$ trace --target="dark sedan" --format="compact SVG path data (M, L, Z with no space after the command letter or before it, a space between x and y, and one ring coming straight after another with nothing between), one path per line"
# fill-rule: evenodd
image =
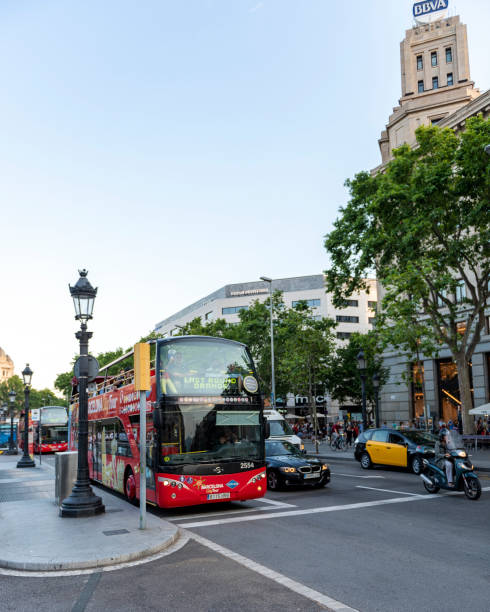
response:
M330 480L330 471L328 465L318 458L306 455L302 452L298 450L296 446L284 440L267 440L265 444L266 450L267 485L269 490L273 490L289 486L301 486L305 485L317 487L324 487Z
M392 429L383 428L379 429L370 429L360 434L354 444L354 455L364 469L369 469L373 464L403 467L410 469L416 474L420 474L423 467L423 459L433 457L435 444L437 440L436 436L428 432L411 430L402 431Z

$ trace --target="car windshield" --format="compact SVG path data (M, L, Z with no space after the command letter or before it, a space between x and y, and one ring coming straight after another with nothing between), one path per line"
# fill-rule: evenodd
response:
M261 444L261 435L260 414L258 410L244 410L211 404L195 404L191 405L179 405L165 411L160 431L161 459L165 466L186 463L196 464L220 461L253 460L263 460L263 448Z
M266 457L274 456L295 455L303 455L294 445L289 442L285 441L266 441Z
M289 435L287 436L295 435L291 427L287 421L283 420L269 420L270 430L270 437Z
M416 444L423 445L434 445L437 441L437 436L427 432L411 431L406 431L402 433L405 437Z

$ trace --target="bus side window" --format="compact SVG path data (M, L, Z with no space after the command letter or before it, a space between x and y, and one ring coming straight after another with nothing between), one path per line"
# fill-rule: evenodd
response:
M119 419L115 422L116 428L116 434L118 438L117 449L117 456L132 457L131 451L128 438L123 425Z

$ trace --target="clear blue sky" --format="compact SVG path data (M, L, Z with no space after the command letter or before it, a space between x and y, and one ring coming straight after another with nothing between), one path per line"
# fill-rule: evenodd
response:
M56 374L65 370L77 347L68 283L77 282L77 268L88 267L90 280L100 288L94 312L92 353L130 345L166 316L227 283L254 280L262 274L277 278L322 272L328 265L322 242L346 197L343 181L359 171L379 164L377 139L400 95L399 43L412 23L410 1L252 0L156 0L126 1L3 0L0 4L0 57L2 78L0 159L1 247L0 345L13 357L18 374L28 360L33 370L35 387L51 386ZM490 86L488 31L490 4L487 0L459 0L453 9L468 26L472 77L483 91Z

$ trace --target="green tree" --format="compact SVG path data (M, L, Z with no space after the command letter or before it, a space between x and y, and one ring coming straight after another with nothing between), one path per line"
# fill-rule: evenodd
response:
M7 403L10 411L9 391L14 390L16 393L16 400L14 406L14 411L15 415L19 414L24 404L24 387L22 379L18 375L14 375L0 384L0 404Z
M326 318L314 319L312 311L307 305L306 301L301 301L293 308L288 310L282 320L278 333L283 352L277 368L280 378L288 383L289 391L308 396L315 436L316 449L318 453L318 423L315 398L317 386L325 390L327 384L329 364L335 349L335 342L332 330L336 324L330 319Z
M340 305L352 292L366 287L363 280L374 270L383 288L382 313L378 323L386 342L407 352L408 358L413 358L414 340L410 327L416 322L420 349L427 356L436 355L443 344L448 347L457 365L464 431L473 431L473 421L469 413L472 403L468 366L485 324L485 307L489 298L490 246L490 165L483 146L490 141L490 121L476 117L466 120L466 130L459 136L448 128L422 127L416 131L417 147L405 145L394 151L394 159L375 177L365 171L347 182L351 197L324 243L331 259L331 269L327 271L327 290L333 292L335 304Z
M381 387L386 383L388 376L388 370L382 366L382 348L376 331L371 331L366 334L353 333L346 344L338 347L328 366L327 383L328 389L332 398L340 403L351 401L361 406L362 402L362 391L357 359L358 353L362 348L366 359L366 394L367 400L374 409L374 390L372 381L374 374L378 374Z

